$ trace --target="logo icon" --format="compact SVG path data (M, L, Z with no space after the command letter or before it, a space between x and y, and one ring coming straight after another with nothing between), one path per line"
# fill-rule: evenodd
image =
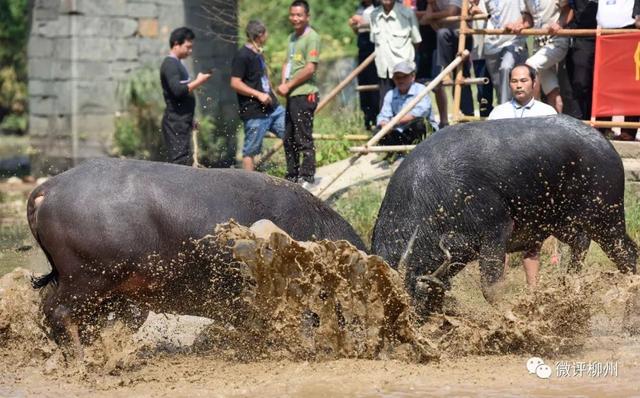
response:
M636 81L640 80L640 42L639 42L634 53L635 71L635 79Z
M532 357L527 360L526 365L527 369L530 374L536 374L538 378L547 379L551 377L552 371L550 367L544 363L543 359L536 357Z

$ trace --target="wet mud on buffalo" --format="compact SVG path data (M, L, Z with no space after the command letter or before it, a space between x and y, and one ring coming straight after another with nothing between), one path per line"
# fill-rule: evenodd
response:
M232 219L246 226L264 218L270 220L297 240L331 239L348 241L363 250L364 245L351 226L329 207L297 185L259 173L231 170L198 169L162 163L130 160L99 159L90 161L50 179L32 192L27 205L28 222L33 235L45 253L52 268L50 273L34 280L35 288L49 285L42 305L46 319L59 341L71 341L81 356L81 341L91 335L91 326L99 327L106 312L111 311L133 314L133 323L143 322L147 311L170 312L213 317L211 307L231 309L234 304L235 274L226 271L230 266L224 248L198 247L197 240L213 232L216 225ZM221 301L213 303L206 293L213 290Z
M539 249L544 240L552 235L571 247L571 271L579 270L591 240L596 241L621 272L636 272L637 246L626 233L624 206L624 172L621 159L612 146L599 132L570 117L560 115L548 117L500 120L456 125L439 131L414 149L391 178L373 231L372 250L399 269L419 311L425 314L439 307L449 280L469 262L479 260L483 293L488 300L495 300L495 284L503 275L505 253Z

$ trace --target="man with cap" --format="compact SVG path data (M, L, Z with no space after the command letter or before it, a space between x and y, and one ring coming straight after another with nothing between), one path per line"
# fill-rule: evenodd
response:
M396 64L392 69L393 73L392 77L395 87L385 95L381 111L377 117L377 127L382 128L395 116L414 98L425 89L425 85L415 82L415 63L408 61L403 61ZM408 145L418 142L426 135L427 131L424 119L427 118L430 125L435 129L436 124L432 116L432 105L428 94L408 113L398 123L390 132L381 139L380 145Z

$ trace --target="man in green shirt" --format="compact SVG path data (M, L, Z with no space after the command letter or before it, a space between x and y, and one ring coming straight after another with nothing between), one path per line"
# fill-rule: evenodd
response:
M286 62L283 66L281 83L277 89L278 93L287 98L285 125L284 146L287 165L287 173L285 178L291 181L300 183L307 188L314 183L315 167L315 148L312 135L313 131L313 117L318 101L318 89L315 78L315 73L319 59L319 52L320 38L317 32L309 26L309 6L306 0L294 0L289 9L289 20L295 30L289 38Z

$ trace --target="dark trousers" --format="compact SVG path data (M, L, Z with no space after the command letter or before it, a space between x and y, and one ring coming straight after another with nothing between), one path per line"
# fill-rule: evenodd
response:
M376 123L376 117L379 112L380 100L378 91L359 91L360 107L364 115L364 121L365 129L371 129ZM375 48L374 44L370 40L369 33L360 33L358 36L358 64L360 64L373 52ZM378 79L375 62L371 62L358 76L358 85L369 85L378 84Z
M455 59L458 47L459 34L457 29L443 28L437 30L437 56L438 74ZM467 85L462 86L460 109L462 113L468 116L474 116L474 109L471 88ZM463 76L466 78L470 77L470 63L467 61L463 61ZM471 51L473 44L472 38L468 36L465 42L465 46L467 50Z
M436 33L430 25L420 25L420 33L423 41L419 45L416 54L416 80L421 81L431 80L435 77L434 73L435 69L434 65L436 61L437 36Z
M191 146L191 134L193 123L193 114L179 114L166 110L162 119L162 131L167 153L167 161L171 163L186 165L192 165L193 161L193 156Z
M385 146L396 145L410 145L418 143L425 137L427 132L423 119L415 119L415 120L404 126L402 131L395 129L392 130L379 141L379 145Z
M489 78L489 83L485 85L476 85L477 91L477 99L479 106L479 113L481 117L487 117L493 109L493 86L490 78L490 74L486 66L485 59L473 60L474 74L476 78Z
M579 117L584 120L589 120L591 116L592 98L593 81L595 57L595 40L592 38L574 38L568 52L566 59L566 65L573 92L573 98L577 103L581 113Z
M287 166L287 173L285 178L292 181L297 181L298 178L311 178L314 176L316 167L314 142L312 138L314 113L318 103L318 97L316 93L313 99L306 95L293 96L288 98L286 106L285 125L285 133L283 141Z

